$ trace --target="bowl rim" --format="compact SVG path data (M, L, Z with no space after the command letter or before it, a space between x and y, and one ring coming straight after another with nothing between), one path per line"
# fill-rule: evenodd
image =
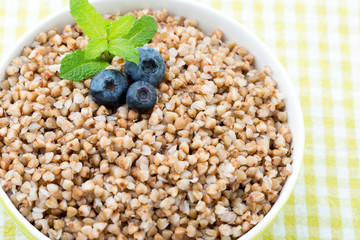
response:
M294 116L291 116L293 121L297 122L296 129L291 128L291 132L296 131L296 146L293 139L292 149L294 150L291 156L294 161L292 165L293 169L293 173L287 179L279 197L264 218L246 233L239 238L240 240L251 239L256 239L272 222L281 211L291 194L295 186L301 170L305 139L305 131L301 106L295 90L283 66L278 59L258 37L239 22L217 10L210 7L191 0L157 0L155 5L180 4L192 8L198 9L224 21L228 22L235 26L248 36L255 44L267 54L272 61L271 65L277 69L282 80L280 85L278 79L275 79L279 86L284 84L285 88L280 92L283 92L286 87L286 94L285 102L287 106L290 98L293 109ZM27 46L29 41L33 41L35 36L39 33L39 29L47 29L46 26L57 19L69 14L69 7L66 7L50 15L43 19L37 24L26 32L17 42L13 48L7 53L1 62L0 67L0 76L3 77L3 74L14 56L18 56L24 46ZM35 239L48 240L50 239L37 229L20 213L0 186L0 201L7 212L25 235L31 240ZM126 0L94 0L90 2L96 6L107 3L111 4L120 3ZM150 0L132 0L133 4L141 2L146 2L150 4ZM151 9L161 9L155 7ZM68 21L64 24L70 24ZM289 124L290 122L290 114L289 117Z

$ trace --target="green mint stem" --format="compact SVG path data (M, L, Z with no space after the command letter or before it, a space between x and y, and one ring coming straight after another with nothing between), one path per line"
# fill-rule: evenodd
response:
M106 62L107 60L110 64L112 60L112 57L107 49L104 53L105 54Z

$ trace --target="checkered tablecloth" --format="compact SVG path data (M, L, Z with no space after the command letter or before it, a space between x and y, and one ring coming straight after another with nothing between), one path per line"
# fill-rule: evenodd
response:
M360 0L198 0L203 4L209 5L236 19L261 38L278 57L285 67L300 97L306 129L306 141L304 157L304 165L296 187L287 204L271 226L262 234L262 239L360 239L360 85ZM24 32L49 14L68 4L66 0L0 0L0 59ZM27 239L5 214L0 206L0 239Z

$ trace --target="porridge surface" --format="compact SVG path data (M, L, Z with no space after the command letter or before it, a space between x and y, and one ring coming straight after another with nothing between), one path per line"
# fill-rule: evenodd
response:
M61 33L54 30L39 34L31 46L24 48L21 56L13 60L7 70L7 77L0 82L0 145L1 149L0 172L1 185L19 211L37 228L52 239L190 239L194 238L211 239L230 239L240 237L260 221L277 199L284 183L292 171L291 146L292 137L288 127L283 95L277 90L275 80L270 77L270 69L260 70L254 68L254 57L245 48L233 43L222 42L223 34L219 29L207 36L197 28L193 21L168 15L165 10L159 11L142 10L133 13L138 17L144 14L151 14L159 24L158 32L148 45L156 49L161 53L166 64L165 80L158 86L158 101L151 114L139 114L124 105L113 111L95 104L88 95L91 78L79 83L58 78L60 62L65 53L85 48L89 40L77 26L66 26ZM116 56L109 67L123 71L124 61Z

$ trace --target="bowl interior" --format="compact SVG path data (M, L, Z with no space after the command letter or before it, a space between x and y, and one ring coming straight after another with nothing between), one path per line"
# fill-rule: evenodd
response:
M293 190L301 168L304 143L304 128L301 108L295 92L291 83L283 67L278 60L260 40L239 23L232 19L208 7L203 6L193 1L183 0L159 0L155 1L145 0L95 0L92 3L100 13L104 14L125 13L129 11L146 8L157 9L167 9L169 13L177 16L181 16L198 21L200 29L208 34L218 28L224 32L225 39L234 41L248 49L255 57L255 64L258 69L263 69L267 64L272 70L272 77L277 81L279 90L285 95L286 110L288 114L289 126L292 132L293 138L292 146L293 150L292 157L294 159L293 166L293 173L288 179L285 184L278 200L264 218L257 225L239 239L251 239L259 235L264 228L272 221L279 212ZM38 25L25 34L3 60L0 66L0 77L2 80L5 76L5 70L13 58L20 55L22 48L32 42L38 33L55 28L61 31L66 25L76 23L71 16L68 9L64 9L50 16L45 19ZM5 193L0 187L0 197L3 203L21 229L26 232L27 236L36 239L49 239L32 225L20 214Z

